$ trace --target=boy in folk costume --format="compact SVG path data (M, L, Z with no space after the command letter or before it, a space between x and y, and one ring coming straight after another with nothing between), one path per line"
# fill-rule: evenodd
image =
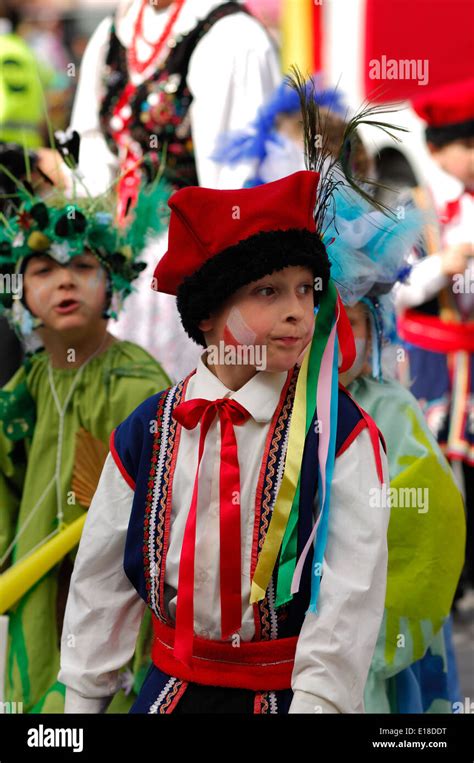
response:
M433 161L428 176L427 189L415 189L414 198L417 205L429 211L430 218L426 228L425 245L416 252L409 282L398 287L396 294L397 308L400 312L399 333L407 344L411 390L420 402L430 427L446 455L451 462L458 461L462 466L467 513L466 580L474 586L474 413L472 392L474 335L473 267L474 245L474 78L438 89L414 102L413 106L420 117L426 121L426 139Z
M353 337L334 283L330 278L322 227L336 182L342 179L325 153L316 151L317 111L307 110L308 166L325 174L303 171L261 187L231 191L190 188L177 192L169 202L172 209L168 252L156 267L154 287L175 295L185 330L206 349L194 373L174 387L149 399L115 430L77 559L65 617L60 678L67 686L67 711L101 712L117 688L117 671L133 649L144 606L152 609L155 634L151 665L132 713L240 712L273 713L363 712L363 691L381 619L385 594L388 510L369 508L370 491L385 482L386 459L375 424L338 386L338 359L342 372L351 366L354 355ZM75 649L68 648L67 633L76 633ZM355 119L348 128L347 139L357 126Z
M98 489L92 503L76 563L65 616L60 677L67 686L67 712L103 712L117 688L117 672L133 650L144 607L151 609L155 634L150 668L132 713L228 712L263 713L363 712L363 691L382 615L386 579L388 510L369 510L370 491L386 482L386 458L375 423L338 386L338 370L348 370L355 356L352 333L330 271L322 233L335 185L342 182L341 172L318 145L314 135L321 131L316 104L308 104L300 77L296 83L304 113L309 170L260 187L229 191L187 187L170 199L171 214L168 252L156 267L153 287L175 296L185 331L206 349L192 375L146 401L115 430ZM359 125L355 118L346 129L347 144ZM74 649L68 647L68 632L76 635Z

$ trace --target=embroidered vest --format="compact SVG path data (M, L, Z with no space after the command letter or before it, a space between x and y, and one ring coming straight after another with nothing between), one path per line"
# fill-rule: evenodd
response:
M111 434L111 452L124 478L135 492L124 556L125 573L158 620L167 626L173 626L165 606L165 568L169 544L173 481L181 432L181 427L171 415L174 407L184 400L189 377L175 386L148 399L138 408ZM285 461L288 431L298 372L296 368L289 376L284 386L270 426L262 459L256 491L253 543L250 574L252 578L267 533ZM311 553L306 562L299 593L287 604L275 609L276 572L263 600L254 606L255 641L287 638L299 634L309 602L311 582ZM317 488L318 438L317 427L311 426L305 444L302 464L298 556L304 548L314 522L313 506ZM366 423L357 405L344 389L340 387L336 455L342 453Z
M174 188L199 184L196 172L189 111L193 98L186 83L190 58L200 40L221 18L237 13L249 13L243 6L235 2L227 2L217 7L191 31L175 41L168 55L150 78L138 86L129 103L132 111L132 120L128 129L131 137L140 147L152 176L158 168L163 150L166 144L166 164L164 176ZM117 153L117 146L113 134L114 109L129 81L126 51L112 27L103 80L104 95L99 112L101 129L112 152ZM218 66L218 61L212 65Z

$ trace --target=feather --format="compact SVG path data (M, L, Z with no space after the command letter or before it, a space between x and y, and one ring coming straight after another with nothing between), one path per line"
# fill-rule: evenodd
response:
M329 148L328 134L325 128L325 120L317 104L315 94L316 85L312 77L306 82L298 68L293 66L287 80L289 85L295 89L299 96L302 118L305 162L307 169L318 173L320 177L317 201L314 216L317 230L321 233L324 220L328 218L328 207L332 204L332 196L336 187L342 183L342 178L337 178L333 170L336 163Z
M154 237L166 230L169 216L169 210L167 203L172 191L171 187L158 175L149 187L143 185L132 213L132 220L127 232L127 240L135 252L142 252L150 238Z
M73 472L72 483L72 488L79 503L86 508L90 506L92 499L97 487L102 469L107 456L108 450L107 446L100 440L92 436L87 430L80 428L76 433L76 441Z
M366 178L355 178L351 166L351 157L355 143L359 138L356 132L361 125L369 125L380 129L394 139L400 141L393 131L408 132L405 128L375 119L379 115L393 112L393 107L364 105L354 117L347 121L340 147L335 156L329 149L328 133L325 118L320 111L315 94L316 84L311 77L307 83L297 67L293 66L287 80L289 85L295 89L299 96L301 108L304 139L305 162L307 169L317 172L320 176L318 195L314 216L317 230L323 236L324 226L335 219L334 196L337 187L348 185L362 198L385 215L393 218L393 212L387 207L373 198L364 187L383 188L381 184Z

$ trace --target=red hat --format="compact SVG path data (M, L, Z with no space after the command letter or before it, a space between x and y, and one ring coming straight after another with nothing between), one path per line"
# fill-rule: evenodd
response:
M427 133L427 139L436 143L447 142L461 138L471 137L474 133L474 77L463 81L449 84L429 91L426 95L420 96L412 101L412 106L416 113L428 124Z
M155 269L152 289L174 295L185 278L192 275L217 254L259 233L281 230L299 229L317 233L313 216L314 212L319 175L312 171L300 171L280 180L253 188L233 190L219 190L196 187L190 187L177 191L168 202L171 212L168 243L168 249Z

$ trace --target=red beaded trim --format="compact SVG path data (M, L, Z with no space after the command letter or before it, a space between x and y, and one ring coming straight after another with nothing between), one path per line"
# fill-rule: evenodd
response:
M145 9L150 0L143 0L136 22L134 29L132 41L127 53L127 60L129 71L141 74L147 69L158 55L166 42L181 10L184 4L185 0L176 0L176 6L168 21L162 34L158 40L154 43L149 43L144 39L143 32L143 18ZM136 47L138 38L144 40L152 49L150 56L144 61L139 61L136 52Z

